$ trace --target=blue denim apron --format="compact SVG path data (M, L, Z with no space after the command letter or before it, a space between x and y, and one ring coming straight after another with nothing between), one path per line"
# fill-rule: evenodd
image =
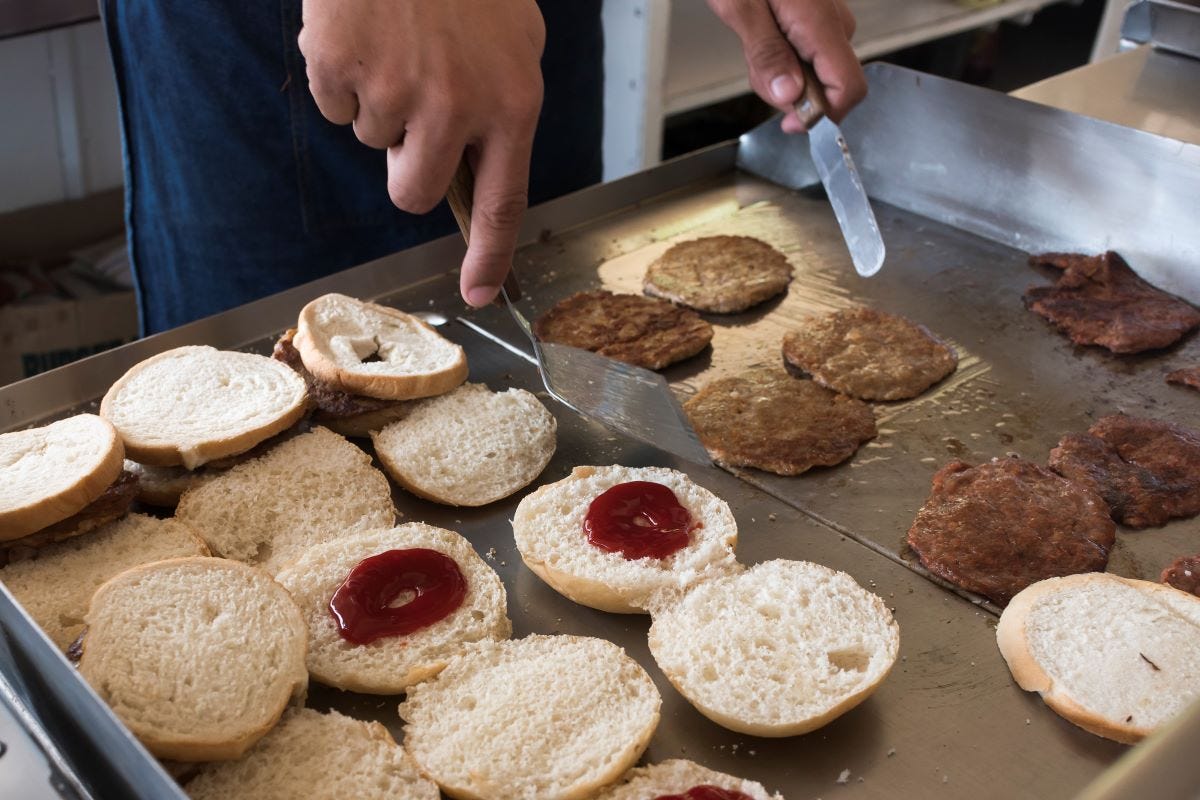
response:
M334 126L321 117L308 90L303 60L296 43L301 23L300 0L103 0L103 11L120 95L126 175L126 224L144 334L159 332L456 230L445 204L424 217L395 210L387 196L385 153L360 145L349 126ZM544 60L545 100L534 147L530 192L533 204L599 181L601 173L602 61L601 0L544 0L541 4L548 32Z

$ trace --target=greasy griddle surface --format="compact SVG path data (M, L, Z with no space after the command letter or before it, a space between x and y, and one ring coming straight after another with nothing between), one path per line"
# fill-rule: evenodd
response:
M781 363L780 339L810 315L861 304L898 314L925 325L955 348L961 360L955 373L909 402L874 403L880 433L845 464L788 478L745 469L736 474L812 516L894 558L915 562L904 536L929 492L932 473L955 457L974 464L1011 452L1043 465L1062 434L1085 430L1098 418L1117 411L1163 419L1200 429L1200 393L1163 382L1165 373L1200 360L1200 337L1192 336L1167 351L1122 357L1099 348L1076 346L1022 305L1024 289L1057 273L1029 266L1025 253L876 202L875 208L889 253L882 271L872 279L856 276L829 205L820 192L779 192L773 197L736 208L695 197L675 200L677 217L668 224L642 223L659 234L654 241L634 241L625 252L611 253L623 240L609 239L610 254L571 273L561 268L591 250L583 233L525 250L521 272L553 273L552 278L530 292L535 303L553 303L557 297L592 285L623 292L638 292L646 266L674 242L705 235L746 235L761 238L787 254L797 271L786 295L751 312L729 316L705 315L716 327L711 350L664 372L684 399L705 383L752 365ZM1120 527L1108 570L1125 576L1154 580L1178 555L1193 552L1200 537L1200 520L1191 518L1142 532ZM587 234L601 236L624 225L613 222Z

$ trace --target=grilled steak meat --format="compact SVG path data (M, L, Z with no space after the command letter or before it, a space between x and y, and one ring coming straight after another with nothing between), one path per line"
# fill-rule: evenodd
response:
M1033 583L1051 577L1091 571L1104 571L1115 536L1115 526L1102 499L1092 492L1032 462L1008 456L975 467L961 461L950 462L934 475L931 493L908 532L908 542L928 570L954 584L1004 605L1018 592Z
M1110 251L1100 256L1054 253L1031 256L1030 262L1035 265L1053 266L1064 271L1055 286L1035 286L1027 289L1024 296L1029 308L1061 329L1077 344L1102 346L1116 353L1135 353L1169 346L1200 324L1200 310L1180 298L1155 288L1138 277L1117 253Z

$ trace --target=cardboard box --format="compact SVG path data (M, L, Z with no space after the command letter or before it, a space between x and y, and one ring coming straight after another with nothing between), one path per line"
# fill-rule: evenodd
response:
M133 340L137 337L137 314L135 294L131 291L120 291L79 300L56 301L27 305L12 305L0 307L0 385L8 384Z

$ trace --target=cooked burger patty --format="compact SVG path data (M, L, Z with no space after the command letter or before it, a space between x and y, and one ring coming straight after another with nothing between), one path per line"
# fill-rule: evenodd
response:
M899 400L915 397L954 371L958 361L955 351L924 327L899 316L864 307L855 307L807 320L801 330L786 333L783 342L783 354L787 362L811 375L818 383L843 393L866 400Z
M1050 253L1032 256L1029 261L1035 265L1052 266L1065 271L1055 285L1030 287L1023 296L1031 309L1063 330L1076 344L1099 345L1117 353L1134 353L1169 346L1200 324L1200 310L1180 298L1155 288L1138 277L1117 253L1110 251L1100 256L1059 253Z
M1115 526L1103 501L1096 494L1029 461L1010 457L975 466L959 461L950 462L934 475L931 494L908 532L908 542L928 570L946 580L1003 605L1026 586L1046 578L1084 572L1104 570L1115 538Z
M797 475L815 466L833 466L851 457L861 443L876 436L874 415L870 407L860 401L834 392L807 380L793 378L780 368L755 368L743 373L710 382L683 406L701 441L716 461L729 466L750 466L783 475Z
M0 564L43 546L87 533L124 515L135 500L138 492L138 479L135 474L123 470L115 481L95 500L73 515L27 536L3 543L3 550L0 554Z
M1053 470L1097 493L1108 503L1114 519L1131 527L1141 528L1165 524L1171 518L1192 516L1200 512L1200 434L1169 422L1118 415L1101 418L1084 434L1068 434L1050 454L1049 465Z
M305 368L299 352L293 344L296 329L288 329L275 344L272 357L286 364L303 377L306 383L310 400L315 410L318 419L337 419L380 410L395 405L397 401L370 397L349 393L317 378Z
M1168 373L1165 377L1166 382L1179 385L1187 386L1194 389L1200 390L1200 366L1194 366L1176 370Z
M1189 517L1200 513L1200 432L1166 421L1116 414L1102 418L1089 428L1089 433L1104 441L1126 462L1144 469L1162 485L1163 493L1150 499L1147 503L1162 503L1163 522L1170 518Z
M533 331L540 340L576 347L649 369L658 369L697 354L709 344L713 335L713 327L692 310L680 307L664 300L636 295L616 294L603 290L578 293L562 300L535 321Z
M703 311L718 313L733 313L743 311L783 292L791 280L793 270L785 255L761 240L744 236L712 236L675 244L649 266L644 278L644 290L647 294L663 298Z
M1200 597L1200 554L1178 558L1162 571L1160 582Z

